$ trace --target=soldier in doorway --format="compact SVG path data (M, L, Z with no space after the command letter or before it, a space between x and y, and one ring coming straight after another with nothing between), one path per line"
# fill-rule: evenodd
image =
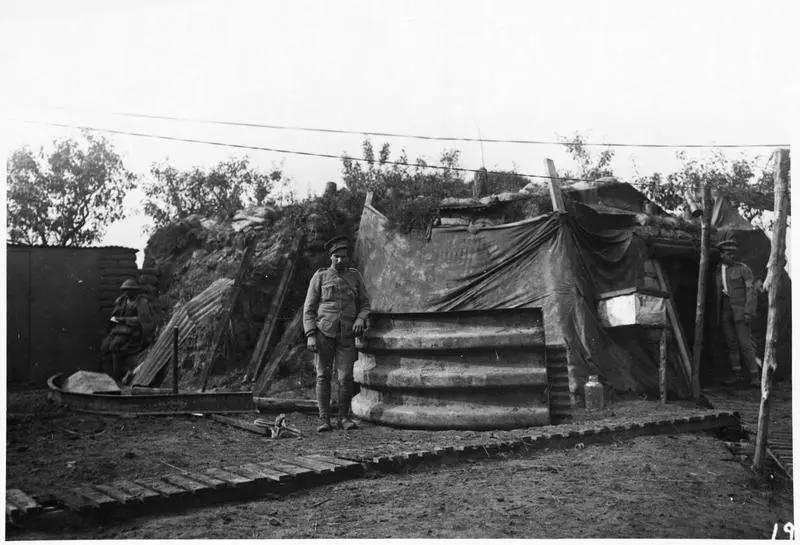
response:
M754 288L752 271L747 265L737 260L738 243L731 236L717 244L720 254L720 262L715 272L715 291L718 314L732 376L722 383L726 385L742 385L758 387L760 383L751 328L751 324L756 311L756 296ZM744 371L741 367L744 362Z
M366 320L370 310L369 299L363 279L358 270L350 267L348 237L340 236L330 240L324 245L331 258L331 266L317 271L310 281L305 301L303 321L308 350L315 354L316 388L320 422L317 432L332 431L330 416L331 374L335 362L339 386L339 427L346 430L358 428L351 416L350 404L353 393L353 370L356 354L354 339L362 335L366 327Z
M109 322L108 332L101 345L101 352L104 363L104 371L118 381L122 379L131 366L128 364L131 357L139 353L150 343L154 328L154 323L151 308L148 300L135 280L131 278L124 281L121 287L122 294L116 299Z

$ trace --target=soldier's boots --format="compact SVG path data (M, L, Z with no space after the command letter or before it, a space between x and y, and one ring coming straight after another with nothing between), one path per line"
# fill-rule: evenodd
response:
M329 417L320 417L320 423L317 428L317 432L321 433L328 432L332 431L333 428Z
M346 417L339 419L338 424L340 429L342 429L346 431L358 429L357 424L349 417Z

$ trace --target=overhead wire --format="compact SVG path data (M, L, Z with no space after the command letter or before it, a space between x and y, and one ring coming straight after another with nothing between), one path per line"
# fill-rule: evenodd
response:
M110 112L111 115L136 118L185 122L254 128L337 134L364 135L394 138L404 138L434 141L451 141L479 143L496 143L538 145L556 145L561 146L571 142L565 141L522 139L482 138L451 136L438 136L366 130L352 130L263 123L232 121L167 115L145 114L133 112ZM632 143L617 143L581 142L581 146L600 147L664 148L672 149L679 148L698 148L702 149L723 148L760 148L789 147L788 144L682 144ZM51 109L65 110L69 111L78 109L63 107L51 107Z
M338 160L347 159L362 163L375 163L366 159L351 157L341 154L334 154L258 146L189 138L160 135L149 133L102 128L82 125L42 121L35 121L23 119L13 118L14 121L33 124L41 124L58 127L109 133L114 134L140 137L180 142L204 144L225 147L263 151L278 153L334 159ZM462 167L436 165L419 162L414 163L386 160L382 164L401 166L476 173L482 170ZM570 177L555 177L536 174L514 173L522 177L542 179L554 179L568 181L579 181L590 182L594 180Z

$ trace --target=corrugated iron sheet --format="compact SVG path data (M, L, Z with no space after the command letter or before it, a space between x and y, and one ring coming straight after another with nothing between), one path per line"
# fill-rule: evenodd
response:
M434 429L507 429L550 424L550 416L547 392L548 383L544 327L541 308L418 313L371 313L369 328L357 343L359 358L354 367L354 378L362 387L352 402L353 413L360 418L392 426Z
M145 359L134 374L133 385L144 386L151 386L159 371L172 359L173 329L177 327L179 332L179 346L183 345L193 332L197 325L216 313L220 311L232 288L233 279L223 278L215 281L208 288L185 304L177 306L169 322L163 327L158 339L150 349Z

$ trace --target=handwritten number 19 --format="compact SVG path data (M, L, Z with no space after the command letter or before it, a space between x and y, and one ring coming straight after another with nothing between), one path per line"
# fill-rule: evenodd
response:
M788 535L790 540L794 540L795 536L794 530L794 526L792 522L788 522L783 525L783 532ZM774 525L771 539L775 540L777 537L779 527L779 523L775 523Z

